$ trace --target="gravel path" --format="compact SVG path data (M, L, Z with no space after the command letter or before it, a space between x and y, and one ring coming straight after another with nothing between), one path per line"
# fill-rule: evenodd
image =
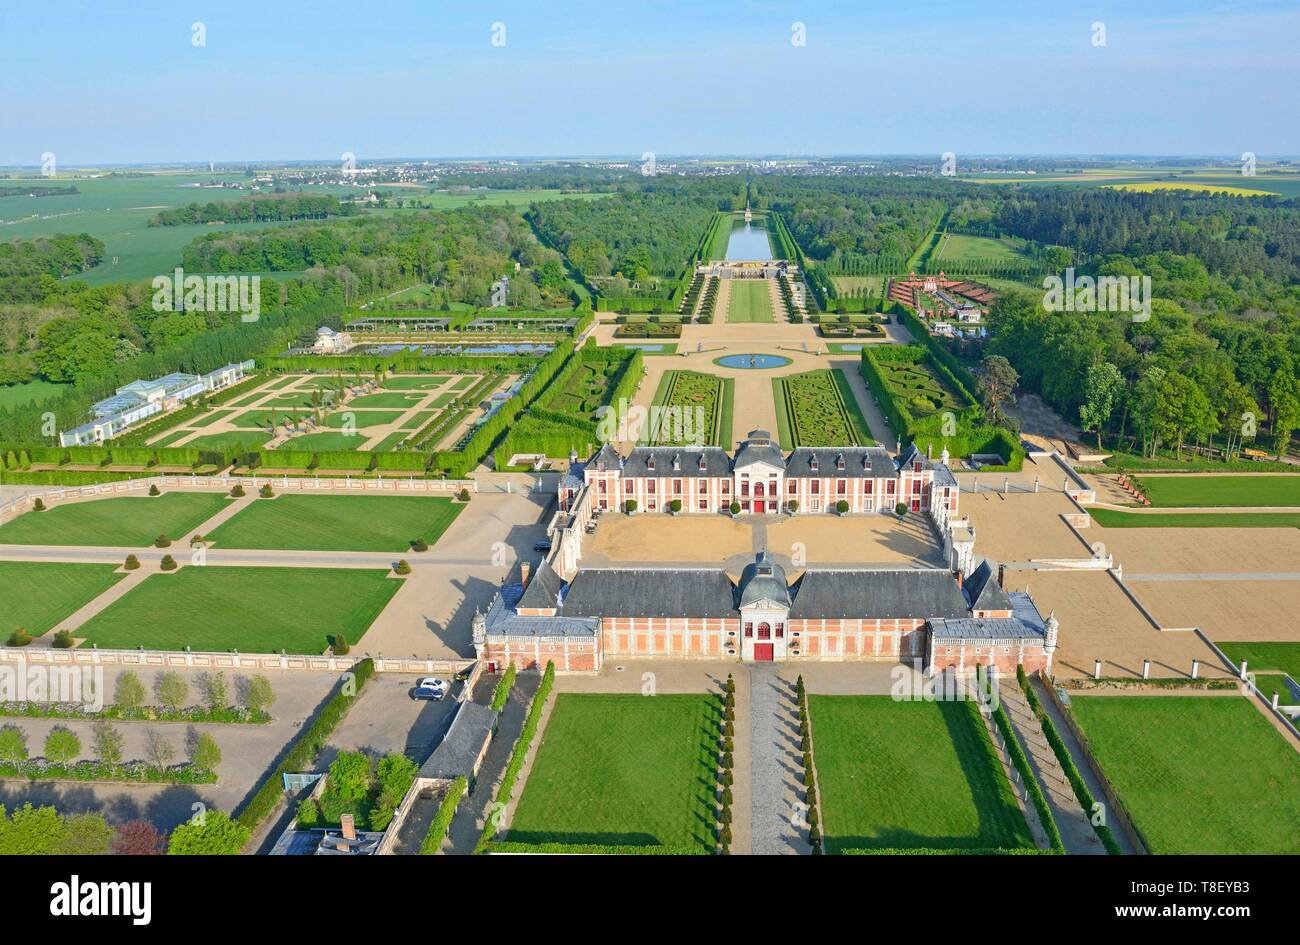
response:
M752 853L761 855L810 854L806 828L794 827L795 815L803 799L801 758L798 752L798 734L793 687L779 676L776 665L759 665L747 666L750 678L750 705Z

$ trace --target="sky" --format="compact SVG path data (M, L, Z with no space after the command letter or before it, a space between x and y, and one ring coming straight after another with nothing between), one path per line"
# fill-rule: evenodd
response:
M349 151L360 161L401 157L685 155L940 154L1300 155L1300 4L1293 0L966 0L798 0L531 2L426 0L285 2L281 0L96 0L30 4L0 1L0 165L37 165L52 151L61 166L120 163L337 159Z

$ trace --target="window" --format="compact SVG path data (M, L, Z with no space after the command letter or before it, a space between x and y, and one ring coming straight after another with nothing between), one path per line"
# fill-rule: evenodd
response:
M811 483L811 494L816 495L820 495L820 480L813 480Z
M699 510L703 511L707 510L707 498L700 498L698 501L698 506Z
M724 480L721 485L721 491L724 496L730 495L731 488L731 484L730 480Z
M775 637L778 639L782 639L784 635L784 627L783 623L777 623L775 626Z
M749 638L753 637L753 624L747 621L744 625L744 637Z
M656 486L657 484L655 480L652 479L648 481L647 488L649 494L654 495L656 492Z
M873 480L867 478L864 482L864 494L871 495L873 492Z
M697 484L698 486L698 491L701 493L707 492L708 486L708 479L699 479Z
M749 496L749 481L746 479L742 479L740 487L740 494L743 496Z
M787 481L788 485L787 487L787 491L789 495L795 495L797 490L796 480L791 479Z
M607 494L607 480L601 479L598 483L598 492L601 494Z
M648 502L648 510L652 511L656 510L657 506L656 500L652 497Z
M837 494L842 496L846 494L846 480L838 480L837 485Z
M673 480L673 491L674 495L682 495L682 484L681 480Z
M624 481L624 489L625 493L629 495L633 493L633 484L632 480L628 479Z

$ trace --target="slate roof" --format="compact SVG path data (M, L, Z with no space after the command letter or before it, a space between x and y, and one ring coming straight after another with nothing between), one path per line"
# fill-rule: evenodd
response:
M986 558L964 582L963 588L972 610L1008 611L1012 609L1012 605L1005 591L998 585L992 565Z
M835 447L819 448L799 447L791 453L786 463L786 475L799 478L818 477L861 478L896 478L897 470L887 450L880 447ZM844 461L844 470L838 469L838 460L842 457ZM815 457L817 468L814 472L812 467Z
M622 466L622 458L610 443L604 443L592 458L588 465L594 470L619 470Z
M420 777L438 779L452 779L461 775L468 776L472 773L474 761L491 735L498 714L489 707L468 700L461 703L445 736L420 770Z
M741 469L758 462L769 464L777 468L785 468L785 459L778 445L772 442L769 431L758 429L749 432L748 437L736 454L734 468Z
M565 617L700 617L723 618L736 616L735 587L729 577L721 570L699 569L590 569L579 571L565 592L560 612Z
M950 468L942 463L934 463L934 482L937 486L942 487L957 488L958 483Z
M699 476L708 477L728 477L731 473L731 463L726 451L718 447L635 447L623 462L623 471L625 476L662 478ZM704 470L700 468L701 458L704 462ZM649 468L652 457L654 469Z
M1041 639L1043 634L1037 632L1016 618L968 618L958 619L933 619L929 621L935 640L954 640L963 639L998 640Z
M904 618L963 618L969 615L966 602L952 575L946 570L924 569L899 569L892 570L808 570L794 585L789 619L852 618L881 619Z
M505 585L494 599L485 618L486 632L490 636L545 637L559 637L570 636L591 638L595 636L598 622L594 619L582 619L560 616L521 616L515 610L525 590L519 583Z
M544 562L536 570L516 606L533 609L550 608L556 607L564 582L548 562Z
M747 565L743 570L740 580L739 606L743 607L751 603L766 599L788 608L790 601L790 595L788 581L784 570L780 565L768 558L764 552L760 552L756 561Z

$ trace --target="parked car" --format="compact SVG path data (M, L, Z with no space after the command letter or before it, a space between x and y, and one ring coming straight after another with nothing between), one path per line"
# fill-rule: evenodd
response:
M553 546L549 539L543 539L534 543L533 548L534 552L544 553L549 552Z
M411 694L413 699L420 700L441 701L448 692L448 683L444 680L433 677L427 677L420 680L416 685Z

